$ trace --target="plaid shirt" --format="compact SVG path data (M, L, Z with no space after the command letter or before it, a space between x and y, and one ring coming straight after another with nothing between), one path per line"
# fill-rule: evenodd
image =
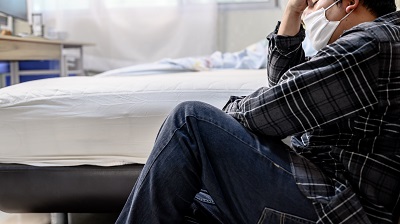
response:
M394 12L370 22L361 24L347 31L334 43L322 49L307 62L301 44L304 38L303 28L295 37L277 36L276 31L269 35L268 87L264 87L245 97L232 97L224 109L229 114L251 130L262 135L285 137L292 136L292 165L295 178L300 189L313 202L319 218L318 223L392 223L399 213L400 189L400 12Z

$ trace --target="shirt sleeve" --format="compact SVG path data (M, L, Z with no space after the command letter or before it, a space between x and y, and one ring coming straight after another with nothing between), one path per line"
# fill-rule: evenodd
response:
M294 36L287 36L277 35L278 30L280 26L280 21L273 32L267 36L269 42L267 70L268 76L268 82L269 86L273 86L277 84L280 79L283 75L288 69L305 61L305 55L304 51L302 47L302 43L305 37L305 30L301 27L299 32Z
M310 60L290 68L287 58L282 56L282 52L286 51L280 39L284 42L285 37L272 36L270 50L270 54L276 65L269 64L268 73L274 76L270 87L263 87L243 98L234 98L225 106L224 110L252 131L265 135L284 137L298 133L309 131L354 115L359 111L371 109L377 103L376 90L377 80L379 71L378 60L379 49L375 39L364 32L351 32L334 43L322 49ZM297 54L294 58L300 63L302 56Z

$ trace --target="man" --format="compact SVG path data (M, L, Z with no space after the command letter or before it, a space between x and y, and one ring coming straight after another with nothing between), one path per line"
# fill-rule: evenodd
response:
M160 130L153 150L119 218L117 223L182 223L184 215L188 213L195 196L201 189L206 189L216 207L216 212L210 212L209 216L217 222L230 223L395 223L399 215L400 188L400 13L396 11L394 0L289 0L282 19L275 32L267 36L270 41L268 67L269 87L263 87L247 97L233 97L224 108L224 112L207 104L196 102L182 103L171 113ZM306 35L301 23L303 22L307 33L318 53L307 62L300 44ZM291 148L286 146L278 139L293 135Z

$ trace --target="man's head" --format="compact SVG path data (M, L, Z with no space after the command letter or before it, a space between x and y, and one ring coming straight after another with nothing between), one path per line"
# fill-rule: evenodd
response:
M324 37L324 33L329 33L330 38L327 43L331 43L338 39L343 32L361 23L372 21L378 17L396 11L395 0L306 0L308 6L303 13L303 21L310 23L306 25L306 30L316 23L321 23L326 19L316 15L317 14L323 15L331 23L325 29L320 38ZM332 32L327 32L327 29L332 29ZM320 24L319 26L325 26L324 24ZM318 31L318 27L314 29ZM314 17L313 20L309 18ZM339 21L341 22L334 22Z

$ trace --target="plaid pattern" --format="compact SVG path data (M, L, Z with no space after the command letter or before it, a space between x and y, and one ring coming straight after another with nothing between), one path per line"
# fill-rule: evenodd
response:
M293 154L292 152L293 171L299 187L314 204L319 217L318 223L392 223L395 216L399 214L400 186L400 12L395 12L368 23L364 23L347 31L334 43L322 49L313 57L306 62L301 46L304 36L304 29L293 37L276 36L276 31L269 35L268 87L264 87L245 97L232 97L224 109L229 114L251 130L262 135L268 135L284 137L292 135Z

